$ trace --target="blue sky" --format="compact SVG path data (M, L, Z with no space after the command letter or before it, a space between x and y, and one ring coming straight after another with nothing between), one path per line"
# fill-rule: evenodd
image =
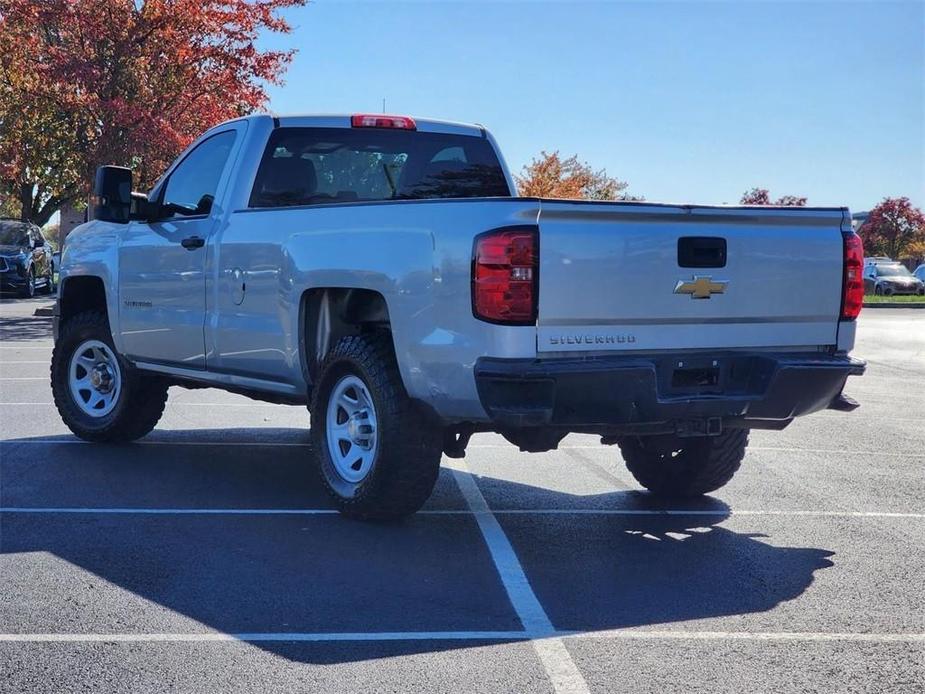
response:
M293 35L266 37L264 47L294 46L299 51L281 88L271 88L271 108L279 113L380 111L385 97L387 112L482 123L495 134L512 169L517 171L542 149L577 155L629 183L629 191L652 200L716 203L737 202L744 189L767 186L773 195L801 194L817 205L850 205L854 211L867 209L885 196L909 196L917 206L925 206L925 2L541 2L362 2L317 0L286 15L295 26Z

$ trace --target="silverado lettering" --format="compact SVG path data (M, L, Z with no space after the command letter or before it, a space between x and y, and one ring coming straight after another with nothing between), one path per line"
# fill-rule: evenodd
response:
M637 339L632 335L563 335L561 336L549 336L549 343L553 345L568 344L613 344L634 343Z

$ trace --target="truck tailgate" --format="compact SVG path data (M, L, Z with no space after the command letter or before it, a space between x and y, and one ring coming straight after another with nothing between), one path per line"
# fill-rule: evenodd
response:
M809 348L836 344L842 289L842 209L720 208L614 203L543 201L539 217L539 275L538 352L575 352L684 349Z

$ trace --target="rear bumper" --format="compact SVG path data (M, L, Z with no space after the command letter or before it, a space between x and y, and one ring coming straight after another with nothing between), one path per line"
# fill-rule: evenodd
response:
M505 359L483 358L477 361L475 374L481 404L497 427L554 426L573 431L628 433L714 433L721 427L784 428L794 417L836 406L847 377L864 373L865 362L844 355L768 353L760 352L705 355L696 353L659 356L620 356L543 359Z

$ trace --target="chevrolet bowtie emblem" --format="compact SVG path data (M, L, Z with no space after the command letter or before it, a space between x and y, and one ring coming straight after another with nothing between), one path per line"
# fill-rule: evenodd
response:
M724 293L728 281L722 280L713 280L711 276L694 276L691 281L679 280L674 289L674 293L679 294L690 294L692 299L710 299L712 294L720 294Z

